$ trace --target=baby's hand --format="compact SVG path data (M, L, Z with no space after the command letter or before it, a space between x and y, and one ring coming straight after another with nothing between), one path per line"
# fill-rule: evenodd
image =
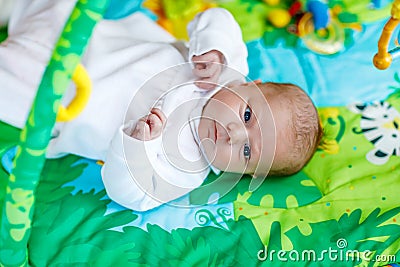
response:
M199 56L192 56L192 60L194 64L193 74L200 78L194 83L198 87L207 90L211 90L215 88L222 70L223 65L220 65L224 62L224 57L222 53L216 50L212 50L208 52ZM212 64L214 63L220 63L218 64Z
M166 123L167 119L163 112L157 108L152 108L149 115L145 116L138 121L131 135L131 137L141 140L145 141L152 140L160 136L164 127Z

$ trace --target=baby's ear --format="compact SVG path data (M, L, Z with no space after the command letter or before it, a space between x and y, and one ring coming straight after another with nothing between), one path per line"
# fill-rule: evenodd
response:
M256 79L258 80L255 80L247 82L242 83L242 85L247 85L245 86L254 84L257 85L262 84L262 80L260 79Z
M234 87L235 86L243 84L243 82L239 80L234 80L230 82L225 85L225 87L230 88Z

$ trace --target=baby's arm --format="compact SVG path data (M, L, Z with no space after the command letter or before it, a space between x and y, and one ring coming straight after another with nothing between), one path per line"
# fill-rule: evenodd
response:
M108 195L112 200L121 205L128 208L139 211L147 210L163 204L153 198L145 192L151 193L153 179L152 178L154 170L153 171L152 162L157 159L157 153L152 149L147 149L153 146L157 147L159 142L159 138L146 142L132 137L135 126L135 121L130 121L119 129L116 134L107 153L104 165L101 170L103 182Z
M242 37L241 29L231 14L227 10L220 8L213 8L201 13L196 16L192 22L188 25L189 40L189 59L195 63L194 74L199 77L201 81L206 81L209 77L211 82L216 82L215 77L218 77L221 71L217 64L209 64L211 69L202 72L195 70L205 68L204 62L213 62L225 64L238 71L244 75L248 75L247 54L247 49ZM203 64L197 64L201 60Z
M207 173L194 173L184 172L178 168L174 167L160 152L162 148L162 141L160 137L149 141L143 141L132 137L135 127L135 122L131 121L119 129L115 136L109 149L107 155L102 171L102 177L105 188L110 199L123 206L138 211L146 211L182 196L189 192L194 188L200 186L204 179Z

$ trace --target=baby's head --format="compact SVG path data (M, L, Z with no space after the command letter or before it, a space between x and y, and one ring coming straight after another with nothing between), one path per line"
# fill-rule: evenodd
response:
M204 107L198 130L204 153L213 166L224 171L250 174L256 177L264 177L268 175L283 176L297 173L310 160L316 149L322 135L318 114L311 100L303 90L293 84L271 83L256 84L252 83L234 85L222 89L211 98Z

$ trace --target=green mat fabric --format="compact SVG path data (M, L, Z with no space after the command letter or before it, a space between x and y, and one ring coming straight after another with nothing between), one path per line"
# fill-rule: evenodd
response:
M7 28L5 27L0 27L0 42L4 41L7 37L8 36L7 32Z

